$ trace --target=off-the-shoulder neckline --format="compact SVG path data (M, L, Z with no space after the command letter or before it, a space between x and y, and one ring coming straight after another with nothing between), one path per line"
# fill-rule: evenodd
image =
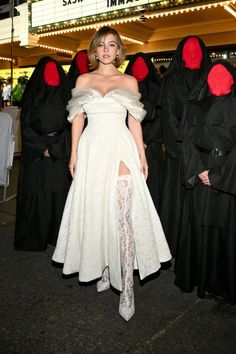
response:
M89 91L89 90L94 92L99 95L99 96L104 98L105 97L116 91L122 91L129 92L138 96L140 96L140 93L137 91L125 88L115 88L108 91L104 94L101 93L96 89L89 87L84 87L76 88L76 87L71 91Z

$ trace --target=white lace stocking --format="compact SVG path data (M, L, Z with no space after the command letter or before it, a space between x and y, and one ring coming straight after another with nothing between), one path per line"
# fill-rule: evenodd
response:
M121 270L122 278L122 292L120 298L120 307L130 308L134 306L133 283L133 274L135 250L134 245L134 239L132 223L132 215L131 217L132 207L133 183L130 175L126 175L124 176L119 176L118 181L117 196L118 218L118 228L120 239Z

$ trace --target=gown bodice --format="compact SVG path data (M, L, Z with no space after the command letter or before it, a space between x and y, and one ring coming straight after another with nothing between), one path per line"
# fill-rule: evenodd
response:
M88 120L88 124L90 127L95 126L104 127L104 125L108 128L110 127L114 129L125 125L126 115L127 117L127 110L137 121L141 122L147 112L143 109L143 105L140 101L141 93L131 90L122 88L112 89L104 95L102 95L96 90L92 88L76 88L72 90L72 98L69 102L67 108L69 112L68 119L71 123L78 113L84 112Z

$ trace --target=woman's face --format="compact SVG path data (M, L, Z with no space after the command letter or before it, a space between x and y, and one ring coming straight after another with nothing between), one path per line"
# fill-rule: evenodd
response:
M96 52L97 59L102 63L106 65L113 63L119 53L119 50L118 45L114 36L115 35L109 34L108 35L102 38L98 45Z

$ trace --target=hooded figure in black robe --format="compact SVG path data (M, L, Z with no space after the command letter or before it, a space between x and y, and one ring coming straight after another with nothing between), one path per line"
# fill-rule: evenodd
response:
M174 56L163 79L161 102L162 111L161 116L161 122L163 138L163 142L166 150L166 156L162 182L163 180L161 203L159 214L172 255L175 256L176 248L178 240L179 230L184 190L182 180L182 145L180 141L180 129L186 102L195 89L197 84L201 81L204 71L210 65L210 59L203 41L199 37L193 36L188 36L179 43Z
M137 79L139 87L139 91L141 94L141 100L147 113L142 123L143 139L146 146L146 156L149 168L149 172L147 182L148 187L155 206L157 210L159 209L160 199L160 192L161 180L163 165L163 152L161 144L160 123L159 117L160 115L160 110L158 104L160 92L160 80L155 67L150 58L145 53L140 52L132 56L126 69L125 73L133 76Z
M206 73L204 83L200 90L195 103L190 102L187 107L183 127L183 154L184 180L186 188L179 242L177 250L175 267L176 277L175 284L184 291L189 292L197 285L197 295L201 298L207 295L215 295L232 304L236 304L236 89L236 74L234 69L227 61L219 60L214 62Z
M77 78L82 74L90 72L89 71L89 61L88 57L87 50L81 50L75 55L72 61L69 71L67 75L67 82L69 90L71 91L75 86Z
M49 57L42 57L38 63L25 89L22 101L21 121L22 139L22 147L21 168L19 180L18 191L16 223L15 238L14 244L16 250L35 251L41 251L45 250L48 244L56 245L58 232L64 206L70 183L70 177L68 167L68 163L70 151L70 136L67 127L67 118L66 107L69 95L66 85L66 76L61 66L53 59Z

